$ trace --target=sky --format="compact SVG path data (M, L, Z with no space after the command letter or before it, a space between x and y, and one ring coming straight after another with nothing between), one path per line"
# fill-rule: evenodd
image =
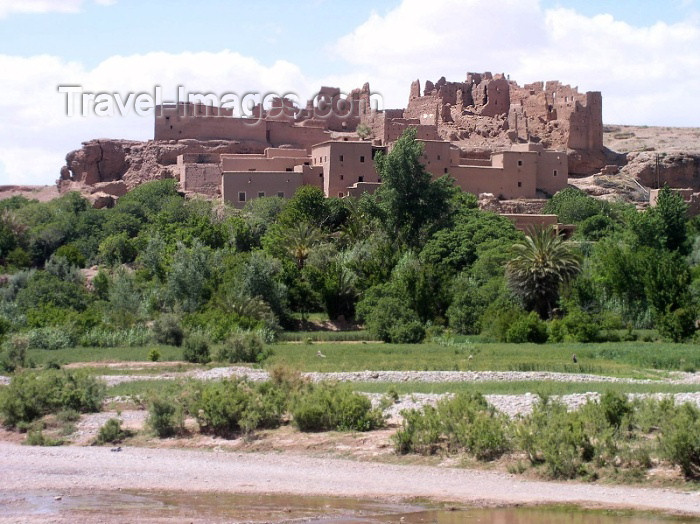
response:
M52 184L57 179L66 154L91 138L151 139L153 135L153 100L173 101L179 91L231 94L239 101L247 93L292 93L303 102L323 85L336 86L346 93L368 81L382 108L405 107L413 79L464 81L467 71L505 73L520 84L557 79L585 91L602 91L604 123L619 124L700 127L700 0L312 0L251 2L215 0L0 0L0 184ZM78 103L83 93L101 96L101 103Z

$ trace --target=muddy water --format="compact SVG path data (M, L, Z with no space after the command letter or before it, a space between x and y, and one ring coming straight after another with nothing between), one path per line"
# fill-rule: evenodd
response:
M205 493L199 494L179 493L91 492L57 493L37 492L9 493L0 491L0 522L102 522L106 523L127 522L189 522L194 523L235 522L263 523L315 522L336 524L347 523L380 523L415 524L424 523L459 524L625 524L700 523L700 519L663 517L654 515L599 511L583 511L574 507L544 508L500 508L496 509L464 508L439 509L417 504L398 504L325 497L293 497L274 495L240 495Z

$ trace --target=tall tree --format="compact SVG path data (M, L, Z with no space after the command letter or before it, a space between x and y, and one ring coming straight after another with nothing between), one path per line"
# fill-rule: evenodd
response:
M514 257L506 264L506 276L509 286L514 293L521 298L526 308L537 312L541 318L549 318L558 300L561 286L579 273L581 269L581 257L572 244L556 233L552 227L535 229L531 234L526 236L524 241L513 245L512 250Z
M376 161L377 170L382 180L382 185L377 191L376 195L382 221L388 233L405 245L412 247L419 246L424 239L437 229L450 213L449 201L455 190L449 178L444 176L432 182L430 174L422 163L423 145L416 140L416 128L409 128L395 143L390 153L386 155L378 155Z

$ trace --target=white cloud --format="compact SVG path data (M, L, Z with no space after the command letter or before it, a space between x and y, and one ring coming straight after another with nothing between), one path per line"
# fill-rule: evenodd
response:
M467 71L505 72L521 84L542 80L554 79L603 93L604 120L611 123L628 123L699 126L700 100L690 94L700 92L700 23L693 16L683 22L674 24L657 23L647 27L635 27L606 15L588 17L567 9L542 10L538 0L431 0L405 0L397 7L383 16L374 13L359 27L337 41L334 51L352 64L363 69L392 106L405 106L410 81L416 78L435 80L444 75L450 80L463 80Z
M188 92L237 93L240 97L246 92L268 93L295 92L303 102L320 86L305 77L296 65L283 61L278 61L268 66L229 50L216 53L150 53L141 55L109 57L92 69L87 69L81 64L46 55L25 58L0 54L0 112L3 116L3 124L0 128L0 157L5 168L0 170L0 183L53 183L57 178L67 152L80 147L81 141L97 138L151 139L153 132L153 116L137 116L131 105L125 116L99 117L92 114L70 117L66 115L66 95L57 91L58 85L79 85L83 91L93 93L115 93L125 98L131 93L154 93L154 86L160 86L163 100L174 100L179 84Z
M0 0L0 19L8 16L11 14L41 14L54 12L61 13L75 13L80 12L85 0ZM93 0L96 4L106 6L114 4L118 0Z

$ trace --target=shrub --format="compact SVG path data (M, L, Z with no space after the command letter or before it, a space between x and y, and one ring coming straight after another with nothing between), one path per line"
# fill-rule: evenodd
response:
M25 445L36 446L59 446L63 444L63 441L59 439L53 439L46 436L41 429L37 429L28 431L27 436L24 442Z
M695 406L687 403L675 408L673 416L662 425L659 440L659 445L662 455L674 464L678 465L686 478L695 479L700 477L700 410Z
M37 419L46 414L53 413L66 409L71 409L81 412L94 412L99 411L104 396L105 388L103 384L98 382L95 378L84 373L61 370L51 370L40 372L26 372L15 375L10 384L0 394L0 411L7 426L14 427L21 423L27 423Z
M534 408L530 416L524 418L517 430L517 434L520 445L527 454L532 464L544 463L551 478L573 478L585 472L584 463L592 460L595 451L586 432L583 424L576 412L569 413L561 402L542 399Z
M298 395L293 404L292 413L294 424L302 431L327 431L331 430L346 431L367 431L383 426L383 419L381 413L377 410L372 409L371 402L366 396L353 392L346 387L335 384L323 383L319 385L311 386Z
M380 340L390 343L420 343L425 336L425 330L416 312L406 305L405 301L392 297L382 297L366 316L366 322L369 332Z
M211 361L209 343L206 337L200 334L194 334L187 337L184 342L183 355L184 360L191 363L198 363L205 364Z
M3 344L4 349L0 358L0 366L7 371L11 372L17 369L17 368L26 367L27 361L27 351L29 347L29 340L26 334L16 334Z
M480 460L494 460L510 449L510 443L507 435L508 421L487 404L483 396L479 394L458 394L453 397L441 400L435 408L427 406L421 411L412 410L403 413L404 419L402 426L393 437L396 451L400 453L416 452L423 454L434 454L445 446L449 452L468 452Z
M270 427L276 427L280 424L285 405L285 398L281 391L268 383L256 387L244 381L234 380L225 380L204 385L199 396L193 403L193 411L196 415L201 431L205 433L211 433L222 436L229 436L241 430L249 432L259 428Z
M270 351L264 344L262 339L256 332L246 331L242 331L232 334L223 345L219 349L216 355L216 361L235 363L235 362L254 363L259 363L263 361L270 355Z
M171 436L182 431L184 424L184 418L182 406L170 400L162 398L154 398L149 403L147 424L159 438L163 438Z
M607 391L601 396L599 404L606 420L609 425L615 428L620 428L624 418L632 413L632 407L626 395L609 391Z
M531 312L527 315L523 315L517 318L507 330L505 336L506 342L513 343L523 343L527 342L542 343L547 341L548 336L546 323L540 319L536 312Z
M594 342L598 337L601 326L600 319L595 315L576 309L569 313L563 320L567 333L572 340L583 343Z
M45 327L29 330L26 334L28 342L28 347L33 349L56 350L74 346L76 342L69 331L64 328L52 327Z
M81 336L79 342L81 346L88 347L137 347L147 345L151 340L151 332L147 329L143 327L130 327L132 328L118 329L92 328Z
M679 308L659 316L656 323L657 330L661 336L674 342L682 342L692 337L695 332L697 315L693 308Z
M132 434L130 432L122 428L120 419L115 418L110 418L100 429L94 444L101 445L109 443L114 444L122 442L126 438Z
M162 354L157 348L153 348L149 351L148 356L148 360L152 362L157 362L162 358Z
M180 320L176 315L170 314L164 314L154 321L152 329L156 341L160 343L179 347L181 346L184 338L184 332L181 326Z

